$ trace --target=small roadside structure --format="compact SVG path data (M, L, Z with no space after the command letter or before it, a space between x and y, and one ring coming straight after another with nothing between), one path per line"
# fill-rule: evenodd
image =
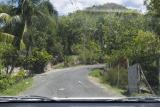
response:
M130 67L129 66L128 73L128 90L130 94L133 93L139 93L140 89L139 91L140 76L140 72L138 68L138 64L136 64L134 65Z

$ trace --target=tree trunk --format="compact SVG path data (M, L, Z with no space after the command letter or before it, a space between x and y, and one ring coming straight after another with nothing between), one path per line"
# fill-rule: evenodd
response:
M9 72L9 66L7 66L6 73L7 75Z
M11 67L11 71L10 69L9 75L11 75L12 74L15 67L15 65L14 63Z
M32 55L32 47L30 45L27 53L29 57L30 56Z
M127 65L127 69L129 69L129 59L128 58L126 59Z
M17 58L15 55L12 59L11 69L10 70L9 75L11 75L12 74L16 64ZM17 53L16 52L16 54L17 54Z

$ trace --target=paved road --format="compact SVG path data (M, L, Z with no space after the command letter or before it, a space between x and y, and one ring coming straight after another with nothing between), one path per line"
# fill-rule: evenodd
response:
M43 96L51 98L55 97L62 98L79 98L84 97L82 98L97 97L114 97L115 95L108 91L108 92L102 88L97 85L93 84L88 78L88 74L91 70L93 68L101 67L104 65L90 65L92 66L87 66L73 67L64 69L60 69L54 70L50 72L44 74L38 75L34 77L34 82L32 87L23 94L24 95L30 95Z

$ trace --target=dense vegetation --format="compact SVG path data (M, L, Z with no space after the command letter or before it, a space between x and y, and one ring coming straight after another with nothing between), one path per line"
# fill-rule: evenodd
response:
M144 70L148 80L151 85L156 92L158 90L159 80L159 56L160 44L159 37L160 33L159 26L159 16L160 10L158 0L154 0L146 1L145 3L148 8L148 14L143 14L138 12L116 4L107 4L100 6L94 6L82 11L78 11L74 13L70 14L66 16L58 16L58 14L51 3L47 0L11 0L10 4L0 4L0 71L1 69L0 75L4 75L11 78L15 67L20 67L28 71L27 74L30 75L34 73L43 73L46 66L50 61L53 65L64 61L65 66L68 66L76 64L88 64L105 63L111 68L115 68L119 67L126 70L129 66L137 63L141 64ZM114 10L114 11L107 11L107 9ZM115 11L120 8L122 11ZM0 77L0 81L4 79ZM4 82L0 82L0 84Z

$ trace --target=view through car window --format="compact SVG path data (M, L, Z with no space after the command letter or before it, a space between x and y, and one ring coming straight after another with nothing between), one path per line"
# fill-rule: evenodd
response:
M140 97L144 98L159 97L160 93L160 13L160 5L159 0L0 0L0 96L40 96L46 98L79 98L81 99L108 98L112 99L117 98L127 98L132 97L136 98Z

